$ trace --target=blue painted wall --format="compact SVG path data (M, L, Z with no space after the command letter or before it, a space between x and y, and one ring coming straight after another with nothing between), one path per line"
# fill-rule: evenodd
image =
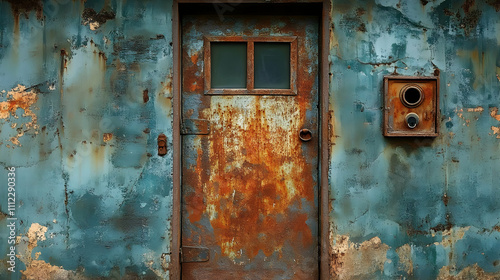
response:
M332 254L332 273L384 279L400 276L421 279L432 279L452 276L469 278L500 277L500 190L497 178L500 167L500 136L497 129L500 125L497 108L500 104L500 1L406 1L381 0L373 1L333 1L331 44L330 104L332 119L330 174L332 209L330 218L333 241ZM440 136L435 139L386 139L381 135L383 77L394 73L405 75L440 75Z
M172 1L85 1L52 0L41 3L34 1L0 1L0 157L1 167L0 212L0 278L110 277L165 278L168 274L171 237L172 189ZM500 278L500 190L496 181L500 168L500 2L495 0L431 1L374 0L370 1L336 1L332 3L330 42L330 182L331 204L330 224L331 252L330 270L332 277L382 279L405 277L422 279L473 277ZM405 75L440 75L440 136L435 139L387 139L381 135L382 77L394 73ZM8 169L16 167L16 235L18 239L16 273L8 272L9 235L7 195ZM168 153L163 158L157 155L156 139L161 132L168 137Z

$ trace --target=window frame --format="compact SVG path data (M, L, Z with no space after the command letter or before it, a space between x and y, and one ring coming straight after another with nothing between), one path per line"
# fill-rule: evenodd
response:
M297 36L204 36L204 93L207 95L297 95L297 85L296 85L298 57ZM254 43L260 43L260 42L283 43L290 43L290 89L255 89L254 86L255 81L254 68ZM211 49L210 44L213 42L242 42L247 43L247 71L246 88L233 89L229 88L211 88Z

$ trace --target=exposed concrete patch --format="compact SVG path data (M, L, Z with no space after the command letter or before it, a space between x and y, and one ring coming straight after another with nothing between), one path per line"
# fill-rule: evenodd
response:
M18 246L18 255L15 256L26 265L26 269L21 271L25 279L84 279L83 277L74 273L74 272L65 270L61 267L52 265L42 260L38 260L42 252L36 252L34 260L32 257L32 250L37 247L37 242L40 241L46 240L45 234L48 228L37 223L33 223L30 227L26 236L19 236L15 239Z
M21 272L26 279L62 279L75 279L75 278L72 272L64 270L62 267L54 266L47 263L42 260L33 260L29 266L27 266L26 270L22 271Z
M449 230L444 230L442 233L443 239L441 243L443 246L448 247L452 246L457 241L463 239L463 238L465 234L471 227L469 226L467 227L452 228Z
M474 279L491 280L495 279L496 280L500 278L500 272L494 273L487 273L480 267L476 264L465 268L457 274L453 274L449 271L451 270L450 266L445 266L440 269L437 279L444 279L448 280L455 279Z
M22 136L29 130L33 130L35 134L38 134L37 115L32 111L36 108L34 106L38 99L38 91L34 88L27 88L21 84L14 88L6 94L6 101L0 102L0 120L9 121L9 118L19 119L19 115L16 113L18 109L22 109L25 112L20 116L31 118L31 120L22 124L12 122L10 126L16 129L17 134L9 139L15 146L21 146L19 139Z
M375 237L360 244L351 242L349 240L349 236L344 235L335 237L335 244L332 249L332 257L330 267L330 272L333 277L340 279L357 279L370 276L372 276L375 272L384 270L384 264L387 260L387 256L386 256L389 246L382 243L379 237Z

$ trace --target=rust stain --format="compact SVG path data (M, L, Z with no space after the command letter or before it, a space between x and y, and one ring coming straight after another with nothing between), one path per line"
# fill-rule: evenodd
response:
M191 56L191 62L195 65L197 64L198 60L198 55L199 57L198 53L195 53L195 54Z
M186 88L187 92L198 92L203 89L204 85L203 77L200 74L199 67L196 62L199 56L196 52L190 56L184 50L184 56L183 60L185 64L183 67L183 76L187 79L189 79L189 82L184 82L184 85L188 87Z
M495 8L496 12L499 12L500 10L500 0L487 0L486 3L491 6Z
M450 197L445 193L444 194L442 198L442 200L446 207L448 205ZM453 159L451 160L455 162Z
M148 91L149 93L148 89L144 89L146 90L143 90L143 102L146 103L150 100L149 99Z
M217 109L213 111L212 119L218 120L211 138L212 143L208 157L204 157L203 152L198 150L197 172L203 174L202 158L210 158L211 173L208 180L201 183L203 191L194 193L186 197L190 210L189 218L192 222L199 221L203 213L207 213L223 253L233 259L240 256L243 248L249 258L254 258L260 250L267 256L281 249L285 240L301 240L304 247L312 242L312 232L306 223L307 214L291 214L288 209L290 205L302 205L301 200L313 201L313 193L302 182L312 181L311 175L304 165L294 165L290 159L302 157L299 139L283 139L276 135L289 135L277 122L267 121L262 105L272 107L265 110L266 113L279 112L282 108L293 113L296 110L292 102L279 102L267 103L255 98L251 105L245 110L223 104L211 104ZM298 127L297 123L291 127ZM201 194L205 194L205 201Z
M34 106L38 99L38 90L32 87L28 88L22 85L18 85L6 94L6 101L0 102L0 120L4 120L9 121L10 118L18 119L19 117L16 112L19 108L25 112L20 116L32 118L31 120L20 125L17 123L11 123L11 128L18 127L16 130L17 134L9 139L16 146L21 146L19 139L27 131L33 130L36 135L38 132L37 115L32 111L36 108Z
M492 130L494 135L498 135L495 137L498 139L500 139L500 127L491 126L491 130Z
M414 79L399 79L392 77L388 79L388 84L385 95L385 106L389 108L386 112L386 118L384 121L384 133L395 135L427 134L431 135L436 133L436 117L437 111L436 107L437 99L437 81L433 79L426 80ZM403 103L401 94L407 90L409 84L411 88L416 88L422 93L422 102L415 108L409 108ZM417 127L414 129L409 128L404 117L410 113L415 113L420 117L420 121Z
M490 110L490 116L498 121L500 121L500 114L498 114L498 107L491 107Z
M113 136L113 134L111 133L104 133L103 136L103 140L104 142L108 142L108 141L112 140Z
M171 79L170 79L166 82L161 82L162 88L162 90L165 94L170 95L172 94L173 88L173 84Z
M437 279L442 280L452 280L473 279L492 280L496 280L500 278L500 272L493 272L489 273L484 271L478 264L474 264L467 267L462 270L457 274L453 273L454 269L453 265L442 267L439 272Z
M455 112L460 119L464 120L463 126L469 126L471 122L471 118L472 119L476 121L480 118L475 113L483 114L482 113L484 110L484 108L480 106L479 107L469 108L455 109Z
M462 17L458 12L456 16L458 21L459 27L464 30L466 36L469 36L472 30L476 28L476 27L479 22L482 12L481 10L473 10L469 12L468 9L471 7L468 7L466 14Z
M440 73L440 71L438 67L433 63L431 62L433 66L434 70L434 71L433 75L437 77L439 77Z
M490 116L495 119L495 120L500 121L500 114L498 114L498 107L492 107L488 110L490 110ZM500 139L500 127L491 126L491 129L493 133L493 135L497 135L496 138L499 139Z
M41 0L6 0L10 3L12 11L13 14L18 26L19 20L20 15L22 14L26 17L24 18L29 18L29 15L31 11L35 11L38 20L42 20L43 18L43 4Z
M360 24L357 28L356 30L361 32L365 32L367 31L366 27L364 23L360 23Z
M365 278L371 276L378 271L383 271L384 267L384 264L387 260L386 254L390 247L386 244L382 243L379 237L375 237L362 243L354 243L349 241L349 236L343 235L335 236L335 243L331 249L332 255L330 266L330 275L339 279L354 279Z
M441 245L445 247L453 247L455 243L463 238L465 234L470 228L470 226L466 227L461 227L455 228L457 227L452 227L446 230L442 231L443 241L442 239ZM432 236L435 236L435 233L433 233Z
M404 245L396 249L396 253L398 254L399 258L399 269L406 272L409 276L413 274L414 265L413 267L413 262L411 256L411 249L412 251L411 245L407 244Z
M68 53L63 49L62 48L60 52L61 60L61 65L59 70L60 72L60 85L61 95L62 93L63 87L62 87L64 78L63 80L64 71L67 70L67 65L68 61L66 57L67 57Z
M357 17L364 15L366 12L367 11L363 8L361 7L357 9L356 12L356 16L359 16Z
M314 260L317 240L314 231L317 210L315 205L316 165L308 159L317 159L317 149L315 145L307 146L300 141L298 133L306 124L306 113L316 113L311 101L315 99L317 70L315 49L306 49L306 40L298 42L298 47L297 96L216 95L210 96L204 94L203 60L202 46L189 43L197 35L186 36L183 41L182 68L183 79L182 83L184 106L183 117L210 120L210 135L188 136L195 150L188 151L190 160L184 161L183 172L183 209L185 217L183 224L187 229L182 237L183 244L200 244L215 250L216 254L206 267L213 265L224 275L231 266L230 275L237 278L250 272L244 265L257 265L251 269L252 276L266 274L263 279L284 274L281 268L260 269L260 260L273 259L291 269L300 266L295 277L302 280L312 277L304 272L315 273L314 268L306 267L307 257L311 252ZM305 28L291 28L298 23L286 19L282 29L273 26L281 19L256 21L252 17L252 26L237 36L266 36L271 32L307 38ZM199 269L183 264L183 274L194 278L202 276L211 279L218 276L210 270ZM209 23L197 27L197 32L209 34L213 31ZM189 21L184 26L184 34L189 34ZM221 30L231 30L223 25L227 23L222 23ZM236 36L232 31L227 31L229 36ZM315 124L307 128L316 129Z
M48 228L37 223L32 223L26 236L17 236L16 241L18 249L18 254L15 256L26 265L26 270L20 270L24 279L68 279L72 276L77 276L71 271L64 270L62 267L51 265L42 260L38 260L42 252L36 252L34 258L32 252L38 245L38 241L46 240L45 234L46 234Z

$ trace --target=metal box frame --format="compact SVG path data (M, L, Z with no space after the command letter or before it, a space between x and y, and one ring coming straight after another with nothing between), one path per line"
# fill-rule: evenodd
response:
M392 75L384 77L384 105L383 109L384 113L383 131L383 135L389 137L437 137L439 133L439 77L433 76L428 77L412 76L395 76ZM402 91L410 88L417 90L422 94L421 98L413 103L409 103L402 99ZM406 124L406 119L410 113L415 113L423 118L421 127L409 128Z

